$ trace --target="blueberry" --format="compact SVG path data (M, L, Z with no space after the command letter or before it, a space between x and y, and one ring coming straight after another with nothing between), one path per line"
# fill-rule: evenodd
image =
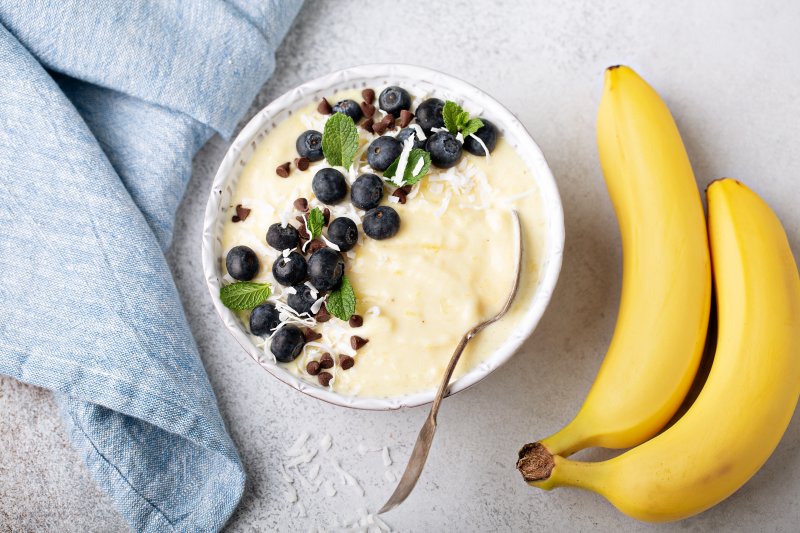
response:
M490 153L493 151L496 145L498 132L496 126L485 118L481 118L484 125L473 134L480 138L486 146ZM476 156L485 156L484 150L478 141L469 136L464 139L464 150Z
M235 279L243 281L249 281L258 273L259 267L259 261L254 251L250 248L246 246L236 246L229 251L226 257L226 267L229 274Z
M293 287L296 293L288 295L287 301L288 305L299 314L307 313L310 317L312 315L311 308L320 295L314 290L305 284L301 284Z
M344 262L340 254L336 251L330 248L323 248L314 252L311 256L308 262L308 268L310 283L317 289L321 291L325 291L333 289L339 284L344 273Z
M396 86L390 86L383 90L380 95L378 100L380 109L396 117L398 117L401 111L410 109L411 103L411 99L409 93L403 88Z
M332 107L332 113L342 113L352 118L356 124L363 116L362 110L356 101L348 99L340 101Z
M378 206L383 196L384 191L383 186L383 180L374 174L367 173L360 176L353 182L351 189L351 201L354 206L360 209L368 210Z
M278 283L285 286L291 286L300 283L306 279L307 273L307 264L305 258L297 252L291 252L287 258L281 256L273 263L272 270L273 276Z
M296 248L299 243L299 235L297 229L288 224L284 227L279 223L275 223L270 226L266 235L266 242L272 247L278 250L292 249Z
M253 335L260 336L265 336L272 333L277 327L280 322L279 312L274 304L266 302L253 309L250 315L249 322L250 330Z
M307 130L299 136L296 142L296 150L301 157L305 157L311 161L319 161L323 159L322 142L322 135L320 132L313 130Z
M283 327L275 333L271 341L270 349L278 361L284 363L291 362L299 356L305 344L305 338L301 329L294 325L288 325Z
M408 127L408 128L401 129L396 138L399 141L404 142L408 138L414 135L414 141L413 148L425 149L425 141L419 139L419 135L416 129Z
M345 252L351 250L356 244L358 240L358 230L356 224L350 218L344 217L339 217L330 223L328 230L328 239L339 247L341 252Z
M386 170L400 155L402 151L402 143L393 137L387 136L381 136L374 140L367 149L367 158L370 166L374 169L380 171Z
M418 125L420 125L426 134L430 133L431 129L435 127L444 127L444 122L442 113L444 105L442 100L435 98L430 98L423 102L417 107L415 117Z
M366 235L374 239L379 240L386 239L392 237L399 231L400 225L400 218L397 212L393 208L386 206L381 206L367 212L363 219L363 228Z
M426 148L430 153L432 165L442 168L449 168L455 166L462 156L462 143L458 141L454 135L447 131L440 131L430 136L427 141Z
M347 195L347 184L344 175L339 171L333 168L323 168L316 173L312 181L312 188L318 200L326 204L335 204L341 201Z

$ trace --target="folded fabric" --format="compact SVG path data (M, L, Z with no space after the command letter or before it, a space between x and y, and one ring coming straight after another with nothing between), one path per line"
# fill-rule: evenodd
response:
M227 138L274 67L274 52L300 7L300 0L171 1L81 0L20 0L0 3L0 265L0 373L55 391L70 436L91 472L135 530L144 531L216 531L222 527L242 496L245 473L222 420L163 253L170 243L175 212L190 175L192 156L216 131Z

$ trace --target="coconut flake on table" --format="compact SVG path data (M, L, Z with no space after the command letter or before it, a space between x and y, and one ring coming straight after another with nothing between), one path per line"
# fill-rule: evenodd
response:
M387 467L392 465L392 461L388 447L384 446L382 449L382 457L384 466Z
M377 306L371 306L365 313L366 316L379 316L381 313L380 308Z
M318 445L319 449L324 452L329 450L331 448L332 444L332 438L330 434L325 434L321 439Z
M286 462L285 465L288 468L294 467L303 464L307 464L317 455L317 450L311 449L306 449L300 454Z
M298 502L299 497L297 492L293 485L289 484L286 491L287 499L290 504L293 503Z
M285 452L286 456L292 457L296 456L303 452L305 444L308 440L310 435L306 431L305 433L300 434L295 441Z
M322 488L326 496L331 497L335 496L337 492L331 481L327 480L323 483Z
M336 460L332 460L331 463L336 471L341 475L344 480L346 485L351 486L362 496L364 496L365 492L363 488L356 478L348 472L342 468L340 464Z

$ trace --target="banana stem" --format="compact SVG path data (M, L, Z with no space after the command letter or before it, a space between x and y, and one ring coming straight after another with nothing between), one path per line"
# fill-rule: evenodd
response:
M570 460L557 455L553 455L541 442L527 444L520 450L517 466L525 481L534 486L547 490L562 486L570 486L594 491L602 494L602 485L599 481L598 471L602 468L603 463L590 463Z

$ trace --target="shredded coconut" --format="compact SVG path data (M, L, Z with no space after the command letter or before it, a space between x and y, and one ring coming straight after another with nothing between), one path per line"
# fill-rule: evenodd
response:
M427 139L427 138L423 130L420 125L415 123L410 125L415 131L415 134L419 140L423 141Z
M326 238L325 236L321 235L321 239L324 241L327 246L335 250L340 252L341 251L340 247Z
M399 186L402 186L406 168L407 166L410 153L413 148L414 140L413 135L404 141L402 151L399 157L398 164L394 175L392 176L391 181Z
M392 465L392 461L388 447L384 446L382 450L382 457L384 466L387 467Z
M479 143L482 148L483 148L487 163L490 163L490 153L487 147L482 139L475 134L473 133L469 135L469 136Z

